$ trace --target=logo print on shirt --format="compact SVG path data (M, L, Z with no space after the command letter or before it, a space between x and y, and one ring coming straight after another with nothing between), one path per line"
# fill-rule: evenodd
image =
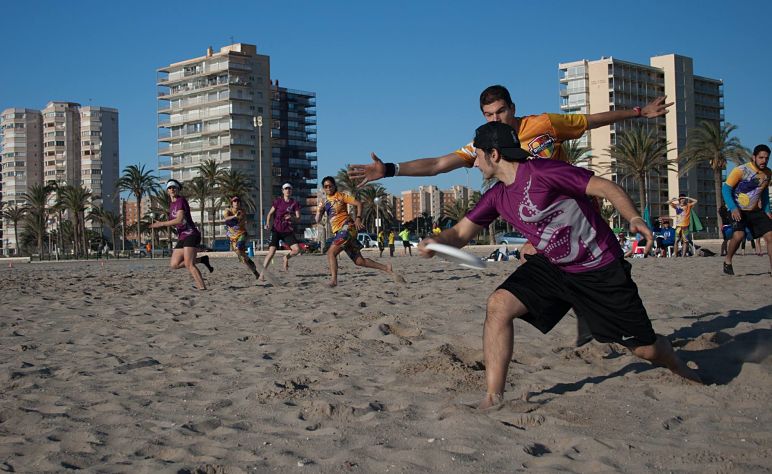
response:
M555 149L556 141L550 134L544 134L536 137L529 142L528 145L529 152L534 156L540 158L545 158L549 159L553 156Z

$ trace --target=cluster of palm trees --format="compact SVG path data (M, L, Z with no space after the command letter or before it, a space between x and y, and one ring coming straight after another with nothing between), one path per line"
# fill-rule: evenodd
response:
M254 209L254 202L250 195L252 184L246 173L232 169L225 169L214 160L203 160L197 168L198 176L183 183L184 194L189 201L197 202L200 213L199 219L203 243L208 231L203 224L208 211L211 231L209 243L215 238L218 212L228 204L231 197L238 195L247 211ZM149 211L143 215L138 214L136 222L131 225L127 222L126 229L142 239L143 231L148 229L152 221L168 219L167 212L170 206L168 195L151 170L146 170L144 166L131 165L125 168L117 183L118 189L131 195L136 199L137 209L142 209L142 201L147 196L150 200ZM150 239L155 244L158 240L154 229L150 229Z
M142 165L128 165L116 183L116 189L136 198L137 209L141 209L144 198L150 198L149 211L142 215L138 213L136 223L123 222L121 214L92 204L98 198L86 187L52 182L43 185L33 184L21 197L22 204L6 205L0 201L0 216L12 225L18 254L25 248L29 254L33 248L41 256L53 247L64 253L72 252L75 256L88 256L91 251L90 243L95 240L103 240L101 234L88 230L85 223L92 222L109 231L112 238L112 248L117 249L116 241L121 231L135 233L140 241L145 231L151 230L150 237L154 243L158 241L154 231L148 227L155 220L166 219L170 204L168 196L153 171ZM210 212L211 234L214 239L218 212L234 196L239 196L247 210L254 209L254 203L250 195L252 185L246 174L233 169L225 170L214 160L205 160L198 167L198 176L183 184L189 200L199 202L202 223L206 212ZM202 225L202 235L206 232Z
M32 185L21 197L24 204L20 205L2 206L2 217L12 224L17 251L24 247L35 248L39 255L44 255L47 241L49 250L55 241L56 248L63 250L70 247L76 255L87 255L90 249L89 242L97 236L87 230L86 221L99 221L99 215L107 213L100 207L91 207L94 197L90 190L82 186L65 185L54 182ZM49 232L49 228L52 222L57 224L56 229ZM86 216L86 212L90 207L92 211Z
M670 144L653 130L637 127L619 134L615 144L606 150L612 161L611 173L616 175L618 182L630 177L638 186L638 204L642 210L649 207L646 190L648 177L652 175L660 175L669 171L677 171L681 176L702 164L707 164L712 170L714 182L716 214L717 222L721 222L718 211L722 203L721 187L723 179L722 174L729 162L740 164L748 160L750 156L748 149L742 146L739 139L732 135L738 127L729 123L720 124L704 120L698 127L689 130L686 145L675 160L668 159L667 154L671 151ZM563 147L569 162L592 169L592 157L590 149L579 146L574 142L567 142ZM601 212L609 218L614 210L604 205Z

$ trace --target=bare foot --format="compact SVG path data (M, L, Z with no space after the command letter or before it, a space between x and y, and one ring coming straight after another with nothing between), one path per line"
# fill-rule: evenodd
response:
M485 397L478 406L478 410L487 410L494 407L501 405L503 402L503 394L494 393L496 394L486 393Z
M288 271L288 263L289 259L288 254L285 254L283 258L283 269L285 272Z
M331 281L327 283L327 286L333 288L331 287L336 287L338 283L337 284L337 280L331 280Z

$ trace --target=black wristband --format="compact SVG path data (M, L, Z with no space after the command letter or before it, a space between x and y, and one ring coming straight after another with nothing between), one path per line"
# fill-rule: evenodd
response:
M396 168L394 163L384 163L385 167L385 177L391 177L395 176Z

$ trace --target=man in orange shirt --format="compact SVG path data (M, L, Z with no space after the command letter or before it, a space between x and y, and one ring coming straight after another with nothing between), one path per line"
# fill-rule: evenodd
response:
M691 211L698 200L689 197L684 194L680 194L678 198L672 198L669 203L675 210L676 215L675 220L675 228L676 234L674 254L678 256L678 245L681 244L681 256L685 258L689 242L688 238L691 215Z
M515 116L516 108L507 89L499 84L487 88L480 94L480 107L486 122L503 122L516 130L521 146L535 158L548 158L565 160L561 145L563 141L578 138L587 130L604 126L627 119L638 118L655 118L666 114L671 103L665 103L666 97L658 97L643 107L590 114L544 114L519 117ZM416 159L400 163L383 163L375 153L371 153L372 163L350 165L348 173L353 180L360 181L359 186L385 177L400 176L432 176L464 167L472 167L476 158L473 147L470 143L453 152L442 156Z

